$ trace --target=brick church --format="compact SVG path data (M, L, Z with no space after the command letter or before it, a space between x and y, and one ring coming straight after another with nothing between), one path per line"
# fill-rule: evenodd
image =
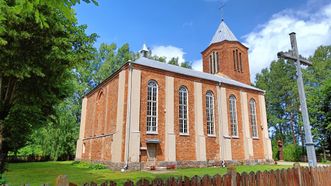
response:
M129 61L85 96L82 103L82 113L79 138L77 142L76 159L79 160L105 163L115 170L123 168L136 169L152 166L165 166L174 164L178 167L200 167L220 165L225 162L251 164L272 161L271 143L268 132L264 91L251 86L248 54L248 48L239 42L223 20L222 20L208 47L202 52L203 66L203 72L193 70L155 61L145 57L148 49L144 48L140 51L143 55L135 61Z

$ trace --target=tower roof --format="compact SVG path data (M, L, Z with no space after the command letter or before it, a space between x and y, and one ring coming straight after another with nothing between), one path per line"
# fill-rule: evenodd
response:
M214 43L217 43L225 40L232 41L238 41L234 34L232 32L229 28L225 23L224 20L222 20L219 26L210 43L210 45Z

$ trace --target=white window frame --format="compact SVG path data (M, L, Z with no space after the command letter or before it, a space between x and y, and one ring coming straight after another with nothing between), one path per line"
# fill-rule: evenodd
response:
M146 123L146 133L149 134L158 134L158 85L156 81L154 80L149 80L147 86L147 96Z
M232 94L229 98L229 102L230 116L231 132L231 136L234 137L239 137L238 130L238 123L236 103L236 97L233 95Z
M250 122L252 130L252 138L258 138L257 120L256 113L256 102L253 98L251 99L250 100L250 104L249 102L250 108Z
M215 106L214 95L212 91L207 91L206 96L206 112L207 130L207 135L209 136L213 136L217 135L215 133L215 108L214 110Z
M178 112L179 130L180 135L189 135L189 131L188 110L188 90L185 86L181 86L179 89L179 108ZM184 104L183 101L182 101L184 93L186 94L186 97L183 98L187 98L186 99ZM185 129L185 123L186 125L186 131L183 129ZM181 126L182 128L183 130L181 130ZM180 117L183 116L185 117Z

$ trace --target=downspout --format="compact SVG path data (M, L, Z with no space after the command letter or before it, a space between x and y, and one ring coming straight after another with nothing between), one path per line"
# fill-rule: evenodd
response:
M129 65L129 77L130 77L129 81L130 85L129 86L129 90L128 95L129 93L128 110L128 118L129 116L128 123L128 130L127 135L128 133L127 140L127 150L125 166L123 167L126 171L129 167L128 168L128 163L130 148L130 140L131 124L131 110L132 94L132 75L133 67L131 61L128 61Z

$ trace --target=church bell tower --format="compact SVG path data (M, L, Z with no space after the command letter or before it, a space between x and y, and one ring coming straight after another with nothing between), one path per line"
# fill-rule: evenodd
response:
M251 85L248 55L248 48L238 41L236 37L225 23L224 20L222 20L208 47L202 52L203 66L203 72L210 73L216 75L223 76L246 84Z

